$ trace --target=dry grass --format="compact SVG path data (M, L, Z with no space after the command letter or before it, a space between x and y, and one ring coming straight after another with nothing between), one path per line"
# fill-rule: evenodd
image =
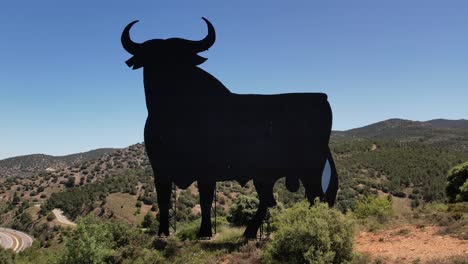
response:
M104 209L112 211L116 219L123 220L135 226L140 225L144 217L151 208L151 206L143 204L140 210L140 214L135 214L137 208L135 205L137 201L137 195L132 195L125 193L114 193L109 195L106 199L106 204L104 205Z
M243 234L245 227L225 227L216 237L216 241L219 242L238 242L244 239Z

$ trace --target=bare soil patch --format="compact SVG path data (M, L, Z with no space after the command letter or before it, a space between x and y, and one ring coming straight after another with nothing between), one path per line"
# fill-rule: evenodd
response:
M434 226L427 226L422 228L418 228L412 225L406 225L398 228L380 231L375 233L365 232L359 232L355 238L356 251L361 253L368 254L373 259L377 259L384 260L384 263L423 263L439 259L447 259L453 257L464 257L468 262L468 240L462 240L446 235L439 235L440 227Z

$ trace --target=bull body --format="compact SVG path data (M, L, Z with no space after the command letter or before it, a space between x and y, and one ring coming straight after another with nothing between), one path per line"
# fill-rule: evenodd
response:
M311 168L322 168L327 150L331 123L330 109L325 95L317 94L243 95L231 94L227 96L219 97L202 96L167 98L162 97L154 114L148 117L145 130L145 140L150 158L155 161L155 165L161 172L167 170L178 187L186 188L199 178L216 177L211 180L237 180L242 186L249 180L255 178L261 171L299 170Z
M336 171L328 146L332 122L332 114L326 95L321 93L298 93L271 95L243 95L231 93L222 83L208 73L190 63L181 63L149 64L144 65L144 84L148 115L144 132L146 150L155 175L155 182L160 212L160 227L159 234L169 235L168 216L170 191L172 182L184 189L194 182L198 182L202 215L202 222L199 237L211 237L210 209L212 204L214 187L217 181L237 180L243 186L249 179L253 181L259 196L260 204L256 215L245 231L245 236L254 238L264 216L267 208L276 204L273 195L273 185L280 177L286 177L288 190L297 190L299 179L303 184L308 198L312 202L315 197L320 197L332 206L335 200L338 183ZM324 190L321 184L323 171L327 163L332 177ZM139 65L135 57L129 60L132 65ZM207 21L210 33L211 24Z

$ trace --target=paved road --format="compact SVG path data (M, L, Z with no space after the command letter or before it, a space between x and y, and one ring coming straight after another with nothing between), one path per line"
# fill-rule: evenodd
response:
M61 224L72 226L76 226L76 224L68 219L67 217L63 215L63 211L59 209L53 209L52 211L56 218L58 222L63 223Z
M5 228L1 228L0 226L0 246L6 249L11 249L15 252L19 252L31 246L33 242L33 238L25 233L16 230Z

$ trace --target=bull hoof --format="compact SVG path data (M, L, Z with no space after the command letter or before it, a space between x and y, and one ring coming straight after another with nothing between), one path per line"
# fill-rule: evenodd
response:
M159 237L170 236L169 229L170 228L163 228L165 229L160 228L158 231L158 235Z

